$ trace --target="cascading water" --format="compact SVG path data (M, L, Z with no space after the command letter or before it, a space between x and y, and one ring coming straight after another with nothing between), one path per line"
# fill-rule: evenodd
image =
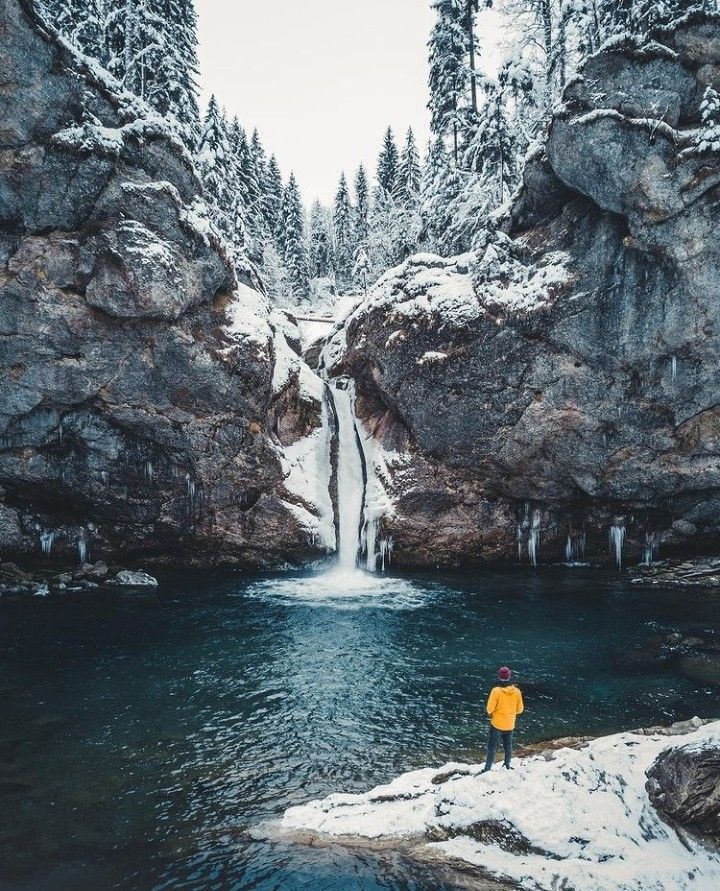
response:
M614 561L618 569L622 569L623 553L626 531L624 524L617 521L610 527L609 538L609 543L611 554L613 555Z
M341 569L352 570L356 568L360 542L360 534L363 523L363 512L365 485L362 459L355 418L354 401L354 389L351 381L339 379L331 383L330 390L337 418L338 440L337 477L337 501L339 536L338 556Z

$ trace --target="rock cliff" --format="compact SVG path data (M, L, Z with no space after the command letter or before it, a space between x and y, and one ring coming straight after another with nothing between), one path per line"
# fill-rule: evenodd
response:
M281 318L274 316L250 269L235 269L207 216L193 162L162 121L90 61L78 55L38 18L30 0L0 0L0 367L0 550L4 558L133 558L176 563L276 565L313 558L335 547L327 479L298 479L298 465L328 467L328 419L321 384L289 349Z
M323 357L332 373L356 378L358 413L378 456L375 469L391 506L383 511L380 536L393 540L395 562L401 566L457 565L486 562L571 561L635 562L657 553L717 552L720 547L720 239L720 156L697 150L704 88L720 86L720 20L690 15L671 30L657 32L644 44L617 41L591 58L565 93L563 108L553 117L545 143L528 162L521 191L505 214L489 222L484 242L474 254L448 260L420 254L386 275L335 331Z

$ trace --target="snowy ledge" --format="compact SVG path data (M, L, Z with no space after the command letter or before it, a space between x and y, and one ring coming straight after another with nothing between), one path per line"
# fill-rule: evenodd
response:
M629 732L596 739L580 748L566 748L515 761L515 769L508 773L498 765L492 773L481 775L482 765L453 764L411 772L361 795L339 794L287 810L280 824L286 834L315 835L402 846L412 843L418 854L460 860L491 876L504 879L528 889L573 889L577 891L661 891L671 888L707 891L720 887L720 854L692 838L680 834L661 818L646 793L646 772L666 750L699 751L720 746L720 720L704 725L695 719L674 728L675 736L659 730Z

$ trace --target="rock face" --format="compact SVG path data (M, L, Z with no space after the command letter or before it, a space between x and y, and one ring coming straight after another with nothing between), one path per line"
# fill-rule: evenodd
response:
M654 763L648 772L647 792L652 803L661 813L677 824L688 830L720 840L720 748L681 747L663 752Z
M287 489L286 447L318 440L323 423L322 388L301 385L306 369L288 360L286 339L280 336L249 270L235 271L206 215L192 161L153 112L68 47L38 19L29 0L0 0L0 367L0 550L3 556L26 560L44 556L81 559L142 557L172 563L279 565L315 557L334 547L332 521L320 518L318 505Z
M720 348L720 157L694 151L702 94L708 82L717 85L720 68L720 20L689 17L673 31L656 33L646 46L614 45L588 60L581 77L567 88L564 108L553 119L545 148L528 163L523 188L498 232L490 230L476 254L449 261L422 254L387 274L351 314L326 351L326 363L335 374L351 374L357 382L357 412L385 455L383 474L391 506L382 519L384 534L393 538L395 563L405 566L531 561L638 562L647 556L710 552L720 547L720 365L716 359Z

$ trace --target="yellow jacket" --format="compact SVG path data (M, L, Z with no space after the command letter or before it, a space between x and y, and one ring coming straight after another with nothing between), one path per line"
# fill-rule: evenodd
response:
M516 722L516 716L523 712L524 706L521 691L514 685L497 686L492 689L487 702L487 712L490 717L492 726L501 731L509 731L514 730Z

